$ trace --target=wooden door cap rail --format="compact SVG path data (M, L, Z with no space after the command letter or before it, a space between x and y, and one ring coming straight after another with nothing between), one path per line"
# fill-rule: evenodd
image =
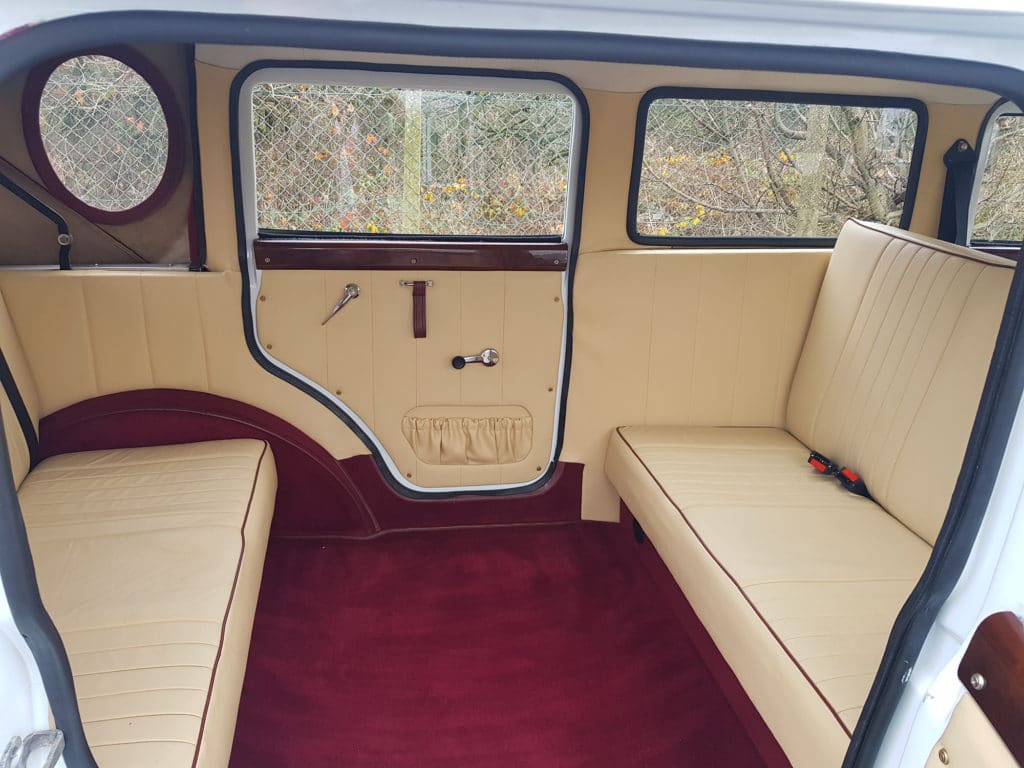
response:
M991 723L1017 761L1024 764L1024 623L1012 612L1001 612L990 616L981 622L970 643L958 670L959 678Z
M254 243L255 265L261 269L425 270L483 271L565 271L568 259L568 246L564 243L475 242L461 241L349 241L323 240L257 239Z

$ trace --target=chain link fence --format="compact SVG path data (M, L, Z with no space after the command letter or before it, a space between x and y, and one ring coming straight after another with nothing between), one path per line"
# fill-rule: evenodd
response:
M972 235L973 241L986 242L1005 242L1018 243L1024 240L1024 115L1002 115L996 119L983 167L978 168L981 176Z
M649 108L637 210L637 231L644 235L679 237L835 237L847 216L898 226L901 220L917 130L917 114L910 109L724 100L658 99Z
M168 158L168 126L158 98L146 80L124 63L106 56L90 55L68 59L55 69L42 90L39 119L41 138L51 166L67 190L89 206L108 211L123 211L139 205L152 195L164 175Z
M258 227L270 230L426 235L513 236L559 235L563 233L574 109L572 99L563 95L467 91L422 90L323 84L262 83L252 90Z

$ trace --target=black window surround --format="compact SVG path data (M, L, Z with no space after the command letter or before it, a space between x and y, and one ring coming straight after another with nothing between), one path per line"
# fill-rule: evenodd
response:
M908 178L900 227L907 230L912 217L928 129L928 112L924 102L912 98L861 96L847 94L811 93L784 91L672 87L658 87L645 92L638 107L632 166L628 197L626 229L630 240L641 245L655 245L679 248L740 247L787 247L832 248L837 238L740 236L734 237L679 237L642 234L637 230L637 211L649 107L653 102L663 99L775 102L832 106L853 106L909 109L915 113L918 121Z
M975 145L979 152L990 149L989 139L994 120L998 118L1009 117L1024 119L1024 108L1020 111L1003 112L1000 110L1008 104L1008 99L999 99L986 114L978 133ZM1017 258L1021 249L1021 242L1012 240L982 240L971 237L967 240L970 247L1001 251L998 255L1002 255L1010 258ZM986 158L979 156L978 163L975 169L974 196L983 178ZM975 202L972 198L970 227L973 228L975 213Z

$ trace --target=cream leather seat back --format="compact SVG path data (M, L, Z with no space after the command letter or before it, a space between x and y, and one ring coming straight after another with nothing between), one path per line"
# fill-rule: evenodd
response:
M10 373L8 378L3 370L5 380L0 391L0 406L15 485L19 487L31 468L31 454L24 430L13 405L9 388L15 387L23 403L33 429L38 435L39 413L39 402L36 384L23 349L2 295L0 295L0 351ZM5 366L0 363L0 371Z
M851 220L844 226L828 268L793 383L787 413L787 429L806 445L860 474L872 495L884 508L930 544L934 542L947 510L975 416L1012 276L1013 262L966 249L919 238L900 230Z

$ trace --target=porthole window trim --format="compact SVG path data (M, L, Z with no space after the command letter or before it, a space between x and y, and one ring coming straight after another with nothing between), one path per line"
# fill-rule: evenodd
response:
M22 122L24 135L30 159L45 188L62 203L94 223L111 225L124 224L143 219L161 208L177 189L183 175L185 162L184 123L181 111L170 85L157 68L139 52L127 46L112 46L79 51L46 61L31 70L25 84L22 103ZM167 159L162 178L148 198L133 207L117 211L104 210L90 205L71 192L58 176L51 163L42 138L39 115L43 91L53 72L65 62L83 56L105 56L116 60L135 71L152 89L161 107L167 126L168 142Z

